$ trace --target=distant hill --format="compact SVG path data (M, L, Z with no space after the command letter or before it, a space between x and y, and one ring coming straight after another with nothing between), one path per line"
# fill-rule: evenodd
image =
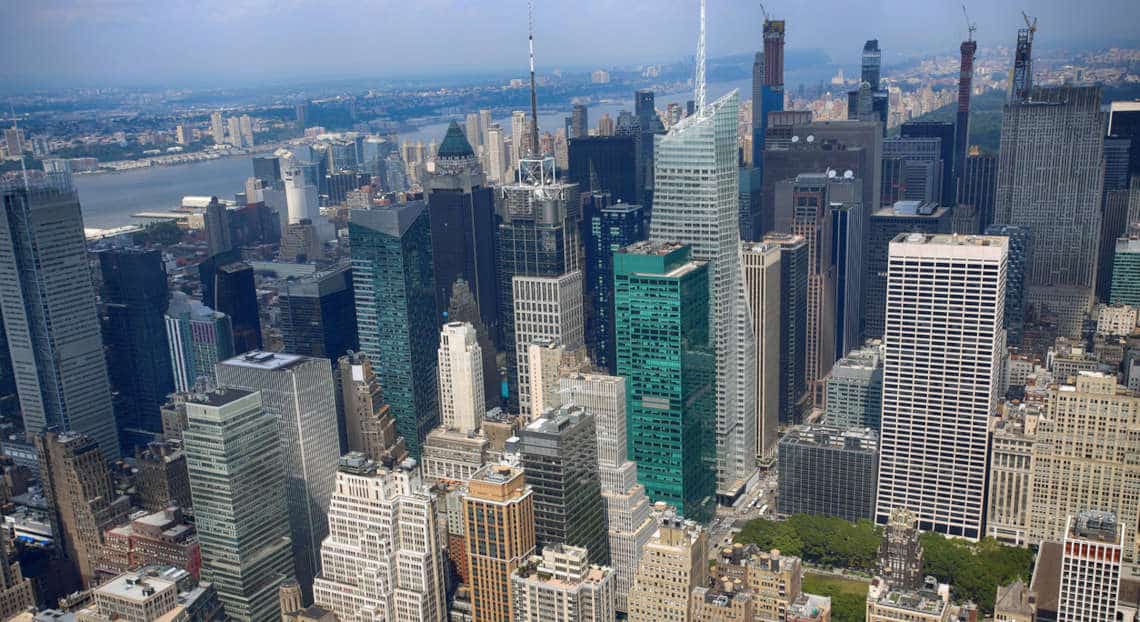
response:
M997 153L999 148L1003 106L1005 102L1005 91L991 91L971 98L970 133L969 145L979 145L984 152ZM1130 100L1140 98L1140 85L1127 85L1123 86L1104 87L1101 100L1106 104L1111 101ZM952 122L956 121L957 103L955 102L913 120L918 121L933 121ZM890 133L898 135L898 127Z

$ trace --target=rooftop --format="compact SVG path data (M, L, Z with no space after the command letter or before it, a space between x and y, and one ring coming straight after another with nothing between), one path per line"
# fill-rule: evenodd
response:
M170 589L175 589L175 583L164 579L131 572L122 574L96 588L96 593L107 596L141 602L151 598L157 593Z
M269 370L286 369L296 364L308 360L305 356L283 353L254 350L227 360L221 364L232 366Z
M678 242L656 242L648 240L644 240L632 244L620 250L627 254L666 256L686 246Z
M1113 544L1118 542L1119 525L1115 514L1111 512L1092 510L1086 510L1077 514L1071 522L1070 537L1099 542Z
M227 387L218 387L203 391L194 391L189 394L186 399L187 403L197 404L209 406L220 407L248 396L256 392Z
M871 452L876 451L878 443L878 435L872 428L860 427L845 428L837 426L818 424L810 424L795 427L789 430L780 441L780 445L825 446L834 449Z
M874 216L883 217L904 217L927 218L938 218L943 216L947 212L947 208L936 203L914 200L904 200L895 202L892 206L882 208L874 212Z

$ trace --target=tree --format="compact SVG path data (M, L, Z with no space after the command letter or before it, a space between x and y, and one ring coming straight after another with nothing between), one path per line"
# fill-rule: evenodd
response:
M162 246L171 246L180 242L183 237L183 232L175 222L171 221L159 221L147 225L145 232L146 240L152 243Z

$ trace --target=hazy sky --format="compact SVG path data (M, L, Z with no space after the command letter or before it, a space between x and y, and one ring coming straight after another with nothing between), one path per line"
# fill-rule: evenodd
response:
M526 0L0 0L0 81L38 79L86 86L142 82L154 84L232 84L267 79L391 76L525 70ZM540 70L675 60L694 53L699 0L536 0L536 45ZM765 4L774 16L787 19L789 48L822 48L838 60L856 63L863 39L878 37L888 65L893 53L955 51L966 30L960 0L770 0ZM973 0L970 8L982 46L1013 41L1023 7L1040 18L1037 41L1043 46L1136 44L1140 39L1140 0ZM751 51L760 45L761 10L757 0L708 0L710 55Z

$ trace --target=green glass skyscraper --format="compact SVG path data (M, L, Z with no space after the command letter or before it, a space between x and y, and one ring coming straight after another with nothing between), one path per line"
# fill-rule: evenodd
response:
M710 338L709 313L709 274L707 262L691 260L691 247L674 243L640 242L614 253L617 374L627 379L628 444L630 456L638 465L639 480L652 500L673 504L685 517L704 522L712 517L716 495L715 378L715 357Z
M422 200L394 206L351 210L349 229L358 333L361 350L374 362L384 396L396 419L398 432L406 441L410 452L418 458L422 442L439 421L436 371L439 328L434 311L435 299L430 230L428 213Z

